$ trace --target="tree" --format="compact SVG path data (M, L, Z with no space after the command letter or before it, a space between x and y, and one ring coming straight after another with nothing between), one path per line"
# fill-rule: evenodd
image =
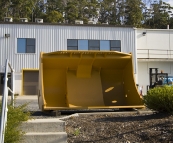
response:
M74 23L77 18L78 20L78 16L79 10L77 6L78 2L77 0L73 0L68 2L67 1L67 5L65 9L65 18L68 22L69 23Z
M45 18L45 9L44 0L36 0L34 7L32 9L32 13L30 17L31 21L33 22L35 18Z
M47 13L52 11L55 10L61 13L63 13L66 6L67 0L47 0L47 3L45 4L46 10Z
M54 10L50 12L46 15L46 21L52 23L62 22L63 20L62 14Z
M20 17L21 18L26 18L30 19L31 16L33 11L33 8L36 2L36 0L11 0L10 9L11 13L9 14L13 17L14 21L18 21Z
M137 27L141 27L142 25L143 16L142 11L144 7L144 5L141 0L126 0L125 15L125 24L127 25L131 25Z
M109 24L116 25L121 25L123 24L124 12L125 8L124 10L124 0L105 0L101 2L100 5L99 22L103 23L107 23L108 22Z
M86 19L83 19L85 24L86 22L87 24L88 20L89 20L93 21L98 19L98 13L99 5L97 0L86 1L86 0L85 1L85 4L83 5L84 9L84 12L83 17Z
M99 17L98 21L101 23L107 23L109 21L110 17L110 10L111 12L110 8L111 2L110 0L105 0L100 3Z
M0 0L0 9L1 7L0 12L0 20L3 20L5 16L6 17L10 17L11 16L9 12L10 4L11 4L10 1L4 0Z
M167 25L170 25L170 29L172 27L171 22L172 21L171 14L171 10L173 10L173 7L170 6L170 4L163 2L160 0L159 2L155 1L157 2L151 3L151 9L147 9L146 12L146 16L149 18L146 18L144 24L143 23L144 27L159 29L163 29L167 28Z

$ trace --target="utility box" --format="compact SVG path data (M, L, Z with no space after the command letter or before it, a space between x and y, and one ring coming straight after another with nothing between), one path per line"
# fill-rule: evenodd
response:
M134 78L133 65L132 60L132 56L133 55L119 52L107 51L57 51L59 52L45 53L41 53L40 56L39 79L39 93L38 97L39 103L39 108L43 110L50 110L73 109L85 109L108 108L143 108L144 106L141 100L141 98L138 92Z

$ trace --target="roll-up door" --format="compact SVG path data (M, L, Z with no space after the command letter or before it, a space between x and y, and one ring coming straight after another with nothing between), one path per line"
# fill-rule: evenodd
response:
M29 70L23 70L23 95L37 95L38 91L38 79L39 71L33 70L35 71Z

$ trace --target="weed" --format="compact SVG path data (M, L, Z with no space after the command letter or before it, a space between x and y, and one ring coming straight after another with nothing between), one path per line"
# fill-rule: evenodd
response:
M74 135L77 136L81 133L80 132L81 127L77 128L76 128L74 132Z

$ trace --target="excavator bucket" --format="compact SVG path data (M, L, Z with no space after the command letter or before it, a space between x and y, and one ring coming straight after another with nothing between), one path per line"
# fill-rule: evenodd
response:
M108 51L102 52L104 51L56 51L58 52L44 53L40 53L39 83L39 93L38 98L39 102L39 106L43 111L48 110L73 109L84 109L107 108L143 108L144 106L142 102L135 83L134 78L133 65L132 60L132 56L133 55L119 52Z

